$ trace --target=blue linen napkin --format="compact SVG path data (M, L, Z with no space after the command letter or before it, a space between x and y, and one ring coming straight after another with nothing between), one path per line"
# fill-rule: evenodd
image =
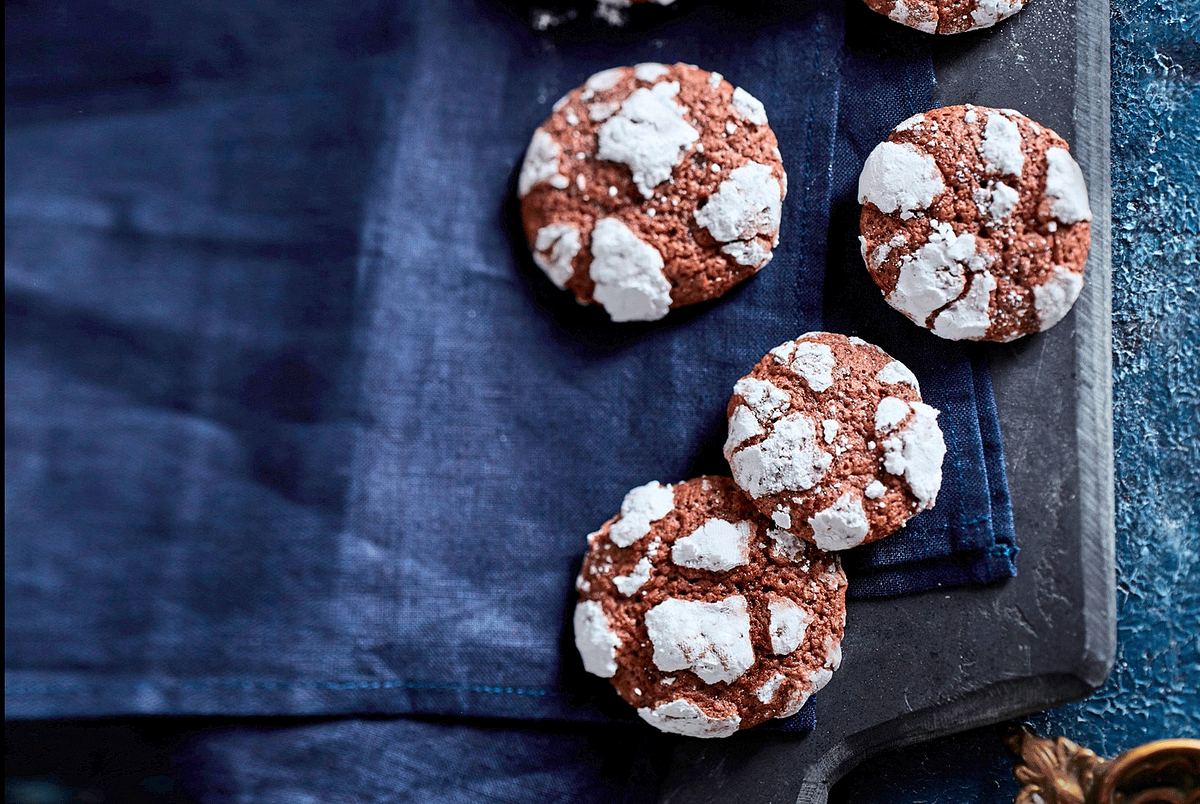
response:
M103 800L125 804L171 802L270 804L363 804L491 802L568 802L572 804L654 802L671 769L672 752L681 740L645 727L633 729L617 724L580 724L533 721L455 721L451 719L342 717L335 719L258 718L236 724L209 719L143 718L72 722L21 721L6 724L6 800L15 804Z
M643 24L609 30L584 22L538 34L510 6L490 0L418 1L345 10L278 3L191 8L151 3L68 18L21 6L10 20L6 155L6 716L63 717L133 713L238 715L379 713L602 720L629 716L604 684L583 674L570 641L568 613L585 534L610 515L630 486L723 471L724 405L733 382L767 349L806 330L826 328L867 336L913 367L941 419L950 449L940 503L893 539L846 556L855 596L891 595L1012 575L1013 540L994 403L985 366L966 349L917 330L884 305L861 269L853 237L853 182L865 153L903 116L928 107L932 73L924 46L900 33L869 41L845 30L843 3L684 2ZM531 132L558 96L603 67L649 60L690 61L721 72L765 102L790 175L781 246L765 271L724 298L647 325L615 325L557 292L529 261L515 217L513 174ZM811 705L790 726L812 728Z

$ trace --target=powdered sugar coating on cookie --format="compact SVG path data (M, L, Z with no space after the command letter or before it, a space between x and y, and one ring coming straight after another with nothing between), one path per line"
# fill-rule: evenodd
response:
M825 550L841 550L881 539L902 527L910 517L935 505L946 447L932 408L922 403L917 379L908 368L874 345L837 334L808 333L771 350L736 386L728 407L730 434L724 449L735 480L762 513L771 519L775 529L769 535L785 553L791 546L784 533L812 542Z
M944 184L936 163L930 156L907 144L883 142L873 150L865 162L858 184L858 201L863 204L870 203L886 213L897 212L903 217L912 217L914 210L925 210L944 189Z
M699 132L685 121L685 108L676 101L680 89L679 82L660 81L649 87L640 87L621 103L616 112L605 120L598 132L598 158L625 164L630 170L633 181L643 197L652 197L657 186L668 180L686 149L699 138ZM653 81L664 76L664 72L649 72L635 68L635 77L639 81Z
M741 728L741 717L735 713L722 716L714 716L707 714L703 708L687 699L680 698L671 700L652 707L639 707L637 711L640 717L652 726L664 732L702 738L717 738L730 736Z
M771 258L771 248L776 245L781 217L782 189L770 166L755 162L750 162L731 171L728 179L722 181L717 190L695 213L695 222L709 232L715 240L727 244L721 247L723 252L732 256L739 264L759 269Z
M749 538L751 527L749 522L730 523L724 519L714 518L706 521L690 534L676 541L670 550L673 563L685 567L715 571L726 571L749 562Z
M1090 240L1090 212L1082 172L1059 135L1012 110L969 106L938 108L904 122L869 155L860 178L861 243L864 262L889 303L914 322L947 339L1005 341L1046 329L1062 319L1079 293Z
M658 251L643 241L622 221L613 216L598 220L592 232L590 274L594 283L593 298L604 306L614 321L652 320L663 317L671 306L670 285L663 272L663 259Z
M797 540L783 547L767 532L773 529L728 477L704 477L671 486L648 484L640 489L671 490L672 509L645 528L647 491L637 492L632 505L589 537L589 549L576 585L581 595L574 618L576 644L588 672L610 679L620 695L636 708L641 718L660 730L697 737L722 737L772 718L791 716L825 682L838 664L845 621L845 576L836 557ZM620 579L643 576L631 595ZM617 527L632 513L638 521L624 533ZM642 534L631 542L627 533Z
M619 517L610 529L610 539L620 547L627 547L644 537L650 530L653 524L671 512L674 502L674 498L671 487L654 481L631 490L625 497L622 503Z
M563 97L533 136L518 178L522 217L534 260L556 286L572 291L579 302L600 304L616 322L662 318L670 309L717 297L767 265L778 242L786 179L774 134L769 127L764 106L746 90L733 87L720 76L689 65L644 63L601 71Z
M581 247L579 231L576 227L565 224L550 224L539 229L535 237L533 257L534 261L559 288L564 287L572 272L571 263Z
M653 646L653 662L658 669L668 671L689 669L707 683L731 682L743 675L755 661L754 652L750 640L750 623L746 600L742 595L736 595L709 602L670 597L648 610L645 617L648 638Z
M868 7L899 23L926 33L953 34L989 27L1021 10L1027 0L865 0Z
M576 646L581 656L585 669L589 672L602 677L611 677L616 671L615 652L621 643L619 637L612 631L602 606L594 601L581 601L575 609L573 624Z
M540 128L535 131L523 160L518 179L518 194L524 198L537 184L546 183L555 187L563 188L567 187L567 179L559 171L559 163L561 156L561 147L548 132Z

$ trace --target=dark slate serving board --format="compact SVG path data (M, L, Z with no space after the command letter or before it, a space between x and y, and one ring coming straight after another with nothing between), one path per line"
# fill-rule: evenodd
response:
M935 46L936 105L968 102L1019 109L1069 139L1087 178L1094 216L1087 282L1073 314L1051 331L1006 346L980 345L991 361L1001 416L1020 552L1018 577L996 587L957 589L883 601L855 601L850 605L843 667L818 698L818 731L802 739L752 731L723 741L681 741L662 798L667 801L823 802L834 781L875 753L1007 719L1081 697L1102 683L1111 668L1115 649L1110 320L1109 0L1033 0L1023 12L991 30L939 39ZM881 17L866 24L892 24Z

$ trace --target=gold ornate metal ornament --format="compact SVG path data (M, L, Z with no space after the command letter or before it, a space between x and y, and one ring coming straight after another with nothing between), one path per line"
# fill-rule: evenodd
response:
M1200 804L1200 740L1186 739L1161 740L1136 747L1110 760L1099 757L1093 752L1063 737L1045 738L1038 736L1026 727L1014 730L1007 739L1008 747L1021 759L1013 773L1022 786L1014 804Z

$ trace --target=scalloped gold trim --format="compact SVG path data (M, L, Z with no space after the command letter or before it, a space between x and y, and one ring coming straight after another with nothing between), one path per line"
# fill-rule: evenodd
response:
M1094 752L1063 737L1043 739L1026 727L1015 728L1006 741L1009 747L1020 759L1013 773L1022 786L1014 804L1200 804L1200 740L1182 739L1155 741L1132 749L1111 760L1100 758Z

